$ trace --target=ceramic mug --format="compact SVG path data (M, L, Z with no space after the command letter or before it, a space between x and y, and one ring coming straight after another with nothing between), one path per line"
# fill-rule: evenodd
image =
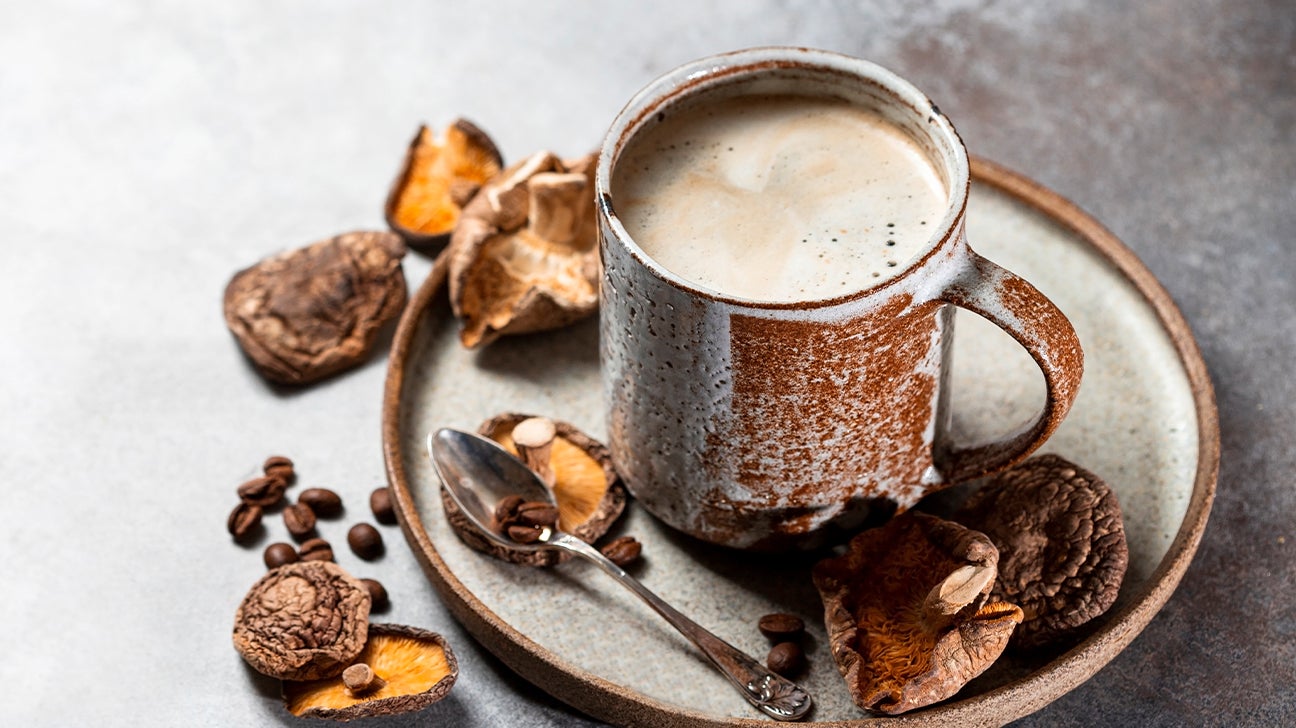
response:
M758 48L702 59L665 74L638 93L615 119L605 140L595 176L602 265L600 351L610 450L615 467L640 504L675 529L716 544L765 550L812 545L838 528L855 527L880 500L908 508L929 492L1006 468L1028 456L1057 428L1075 399L1082 372L1082 352L1073 328L1058 308L1027 282L971 251L964 231L970 174L966 149L951 123L923 93L896 75L870 62L828 52L793 48ZM857 104L897 125L918 145L944 182L949 202L929 241L897 274L873 286L826 300L768 302L728 296L685 281L646 255L618 218L611 183L625 145L660 113L687 99L694 109L712 92L740 93L747 85L766 93L827 96ZM973 311L998 325L1029 352L1044 374L1047 392L1043 408L1028 424L997 442L958 449L949 443L948 372L954 306Z

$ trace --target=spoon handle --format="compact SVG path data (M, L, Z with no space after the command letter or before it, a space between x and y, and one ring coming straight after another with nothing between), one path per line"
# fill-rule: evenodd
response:
M796 684L771 672L756 660L732 646L675 609L587 543L567 534L556 534L547 541L550 545L581 556L593 562L650 606L697 646L721 673L735 686L748 702L772 718L779 720L797 720L804 716L811 706L811 697L805 690Z

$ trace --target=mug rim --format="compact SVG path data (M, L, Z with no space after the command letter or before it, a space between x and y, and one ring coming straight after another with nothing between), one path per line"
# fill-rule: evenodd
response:
M953 125L930 98L910 82L876 63L832 51L792 46L761 46L706 56L669 70L640 89L618 113L604 138L595 170L595 204L613 236L640 265L670 286L696 296L742 308L761 310L790 310L822 309L868 298L903 284L934 255L952 240L966 209L970 184L970 169L966 147ZM954 153L946 211L927 242L908 261L904 269L881 282L830 298L784 301L754 299L723 293L686 279L661 265L637 244L615 212L611 189L613 163L649 114L723 80L736 80L771 70L795 68L842 75L878 85L933 126L933 135L945 137ZM611 244L604 235L604 244Z

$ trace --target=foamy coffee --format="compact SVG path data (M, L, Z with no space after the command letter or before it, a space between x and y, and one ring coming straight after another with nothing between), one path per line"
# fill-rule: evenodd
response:
M908 261L929 242L948 206L948 193L936 171L919 146L896 126L867 109L834 98L779 94L738 96L671 111L634 137L618 159L611 185L616 212L635 243L663 268L688 281L727 296L774 302L822 300L866 289L904 270Z

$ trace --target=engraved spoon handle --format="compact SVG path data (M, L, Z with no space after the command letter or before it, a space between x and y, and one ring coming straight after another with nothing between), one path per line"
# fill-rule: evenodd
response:
M581 556L594 563L645 602L699 648L719 671L728 679L751 704L769 716L778 720L797 720L804 716L812 704L811 697L802 687L771 672L756 660L732 646L675 609L588 544L569 534L555 533L546 541L550 545Z

